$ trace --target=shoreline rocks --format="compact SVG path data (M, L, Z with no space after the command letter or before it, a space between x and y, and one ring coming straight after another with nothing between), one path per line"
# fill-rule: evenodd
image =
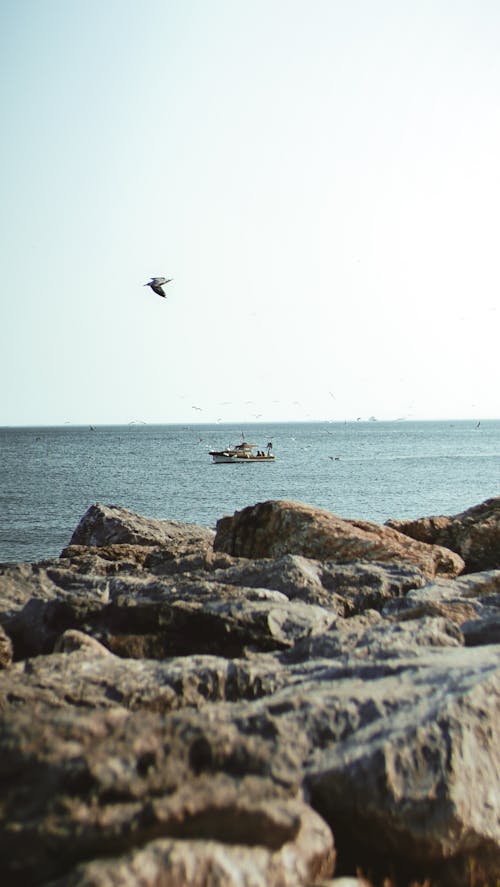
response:
M369 522L343 519L324 510L296 502L268 501L244 509L217 522L214 550L248 558L277 557L291 553L324 560L329 559L339 564L355 561L372 562L397 562L415 564L429 579L439 573L453 577L463 571L465 564L457 553L434 544L422 543L390 527Z
M379 887L389 875L397 887L427 880L434 887L486 887L500 877L500 548L495 548L500 518L500 498L441 522L412 539L394 527L345 520L297 502L261 502L218 522L216 533L194 525L149 519L115 506L92 505L58 559L0 566L0 878L2 885L115 885L233 887L301 887L364 876Z

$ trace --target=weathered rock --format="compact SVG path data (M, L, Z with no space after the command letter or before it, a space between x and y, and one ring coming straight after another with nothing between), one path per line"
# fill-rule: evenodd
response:
M54 646L54 653L71 653L77 651L83 651L87 654L99 657L108 657L111 655L109 650L101 644L94 638L76 629L68 629L58 638Z
M449 553L364 522L348 522L306 506L263 502L271 507L270 519L256 521L249 535L239 524L234 538L243 549L272 552L254 559L214 549L203 528L163 527L158 537L146 518L97 512L92 519L100 532L67 548L60 560L0 567L0 624L13 644L15 663L7 655L0 677L0 883L68 887L154 885L309 887L332 874L335 836L338 876L370 871L378 884L390 874L399 887L417 879L442 887L486 887L500 877L500 746L497 735L500 701L500 570L445 578L439 572ZM451 572L461 563L451 555Z
M473 646L500 642L500 570L491 571L462 576L450 581L438 581L417 589L410 590L405 597L388 601L382 611L383 615L395 620L418 619L431 616L447 618L459 626L466 646Z
M16 659L51 652L57 639L65 630L76 629L92 635L112 651L125 657L161 659L170 656L203 653L239 656L247 646L265 650L288 648L301 637L323 630L334 620L334 612L318 606L308 605L299 600L290 601L281 592L265 589L237 587L215 582L199 581L190 576L156 578L146 574L137 575L119 574L105 577L75 573L69 568L51 566L27 571L26 565L9 568L8 575L0 576L0 622L12 641ZM24 587L25 577L29 577L29 584Z
M111 601L108 606L84 626L113 652L128 657L162 658L179 655L192 655L196 653L217 654L232 657L241 656L247 647L264 651L290 648L298 639L325 630L334 618L334 613L318 606L308 605L300 601L288 601L285 595L271 590L188 582L183 586L178 582L173 588L160 583L141 589L123 586L110 588Z
M128 574L142 572L145 563L152 551L157 550L153 546L141 544L116 543L116 544L98 546L69 544L61 553L61 565L80 573L89 573L97 575L111 575L124 572Z
M250 826L239 809L251 807L260 823L258 837L250 842L255 849L272 846L274 852L291 841L286 830L279 839L261 837L262 830L274 832L260 804L296 798L301 786L333 831L340 856L339 873L352 871L363 862L387 868L389 859L394 871L432 874L437 884L466 886L466 867L476 858L490 879L498 874L500 862L500 827L496 798L500 789L500 751L494 728L500 716L500 650L491 648L423 650L418 657L376 659L362 656L312 660L289 666L286 685L258 699L228 703L223 701L161 714L144 710L128 712L120 704L104 710L48 705L46 699L12 706L0 738L0 778L3 787L0 814L0 872L2 883L39 883L54 877L64 877L85 860L94 860L93 871L109 858L126 873L137 851L160 839L208 840L241 845ZM82 652L65 656L76 664ZM273 667L267 657L261 667Z
M172 520L158 520L141 516L125 508L112 505L104 505L97 503L90 507L79 523L70 540L70 546L109 546L118 544L154 546L161 546L164 551L176 556L194 549L199 550L212 548L214 535L213 531L195 524L190 524Z
M295 502L279 501L267 501L246 508L222 519L217 522L214 550L248 558L279 557L285 554L296 554L319 560L329 560L339 563L350 563L356 561L404 562L417 566L425 576L431 578L438 574L455 576L463 570L464 563L458 555L444 548L415 541L393 529L366 521L346 520L321 509Z
M109 603L109 591L107 582L94 575L76 575L70 570L61 567L59 561L49 561L39 564L22 564L0 567L0 624L11 640L15 659L50 652L58 636L67 628L78 628Z
M354 866L362 844L364 865L383 874L390 858L402 878L431 876L439 885L468 885L471 864L482 870L484 884L500 875L500 826L498 814L498 777L500 764L495 724L499 717L500 651L484 648L485 659L472 661L467 654L477 651L441 651L442 665L450 669L446 677L439 667L425 671L437 654L426 654L411 668L388 674L377 689L374 683L362 682L355 704L359 714L376 706L380 716L385 707L386 723L370 718L351 733L346 731L340 742L315 752L309 766L308 785L312 804L331 825L344 860ZM388 687L395 679L400 686L394 695L385 696L383 683ZM432 692L426 681L436 681Z
M193 865L194 883L204 884L211 859L214 865L224 852L210 845L222 842L233 862L233 876L228 871L221 884L236 884L248 867L247 884L253 870L258 882L297 885L332 871L333 843L330 830L314 812L273 781L259 776L266 742L254 741L254 751L245 751L245 744L231 723L199 731L202 723L191 723L193 712L170 724L146 711L130 714L119 708L90 713L37 706L34 711L30 707L13 710L6 729L0 736L0 778L2 782L2 805L0 811L0 878L2 884L41 884L47 879L65 875L80 862L90 859L102 860L86 871L75 872L75 883L102 883L117 865L130 879L136 868L138 850L146 854L140 866L151 864L148 845L160 839L175 839L161 849L173 851L179 865L169 862L169 853L161 853L168 880L151 880L153 884L187 882L174 880L179 867ZM234 756L226 775L215 759L207 772L207 750L225 760L228 753ZM251 774L253 757L255 776L245 774L247 763ZM292 864L286 878L287 862ZM235 854L228 851L235 844Z
M221 701L235 702L271 694L288 683L290 679L289 671L273 656L261 655L239 660L213 656L194 656L174 658L164 662L152 660L124 659L112 654L94 639L80 632L66 631L56 644L56 654L37 657L15 664L0 675L0 711L4 713L19 708L35 709L38 704L50 707L93 711L118 707L132 711L143 710L163 713L187 707L194 708Z
M467 572L474 572L500 568L500 497L495 497L454 516L427 517L415 520L389 520L386 525L419 541L428 544L443 546L460 554L465 563Z
M13 654L12 643L10 637L5 633L4 629L0 625L0 669L5 668L12 664Z
M339 615L348 616L363 612L368 609L381 609L386 601L398 596L403 596L408 590L425 585L426 581L424 574L416 566L404 564L360 563L341 565L326 561L313 560L299 555L287 554L281 557L252 560L241 558L225 569L216 569L213 574L213 580L251 587L265 587L283 592L290 599L297 599L331 608Z
M317 878L333 871L335 854L331 832L320 817L300 801L280 800L252 803L252 799L224 797L221 804L215 792L199 815L191 809L184 811L170 827L181 839L158 838L122 856L81 864L63 878L51 882L51 887L135 887L139 883L144 887L240 887L267 887L274 884L284 887L300 887L317 883Z
M436 618L426 617L389 624L376 611L347 620L339 620L325 633L299 641L285 659L291 662L295 662L313 659L332 658L348 661L351 656L362 657L378 662L399 657L407 658L420 655L422 647L458 647L464 645L464 636L455 623L445 618Z

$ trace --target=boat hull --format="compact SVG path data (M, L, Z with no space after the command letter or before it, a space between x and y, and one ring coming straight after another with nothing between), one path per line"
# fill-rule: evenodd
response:
M263 463L274 462L275 458L274 455L252 455L234 454L221 452L219 453L211 453L213 462L216 464L244 464L252 462Z

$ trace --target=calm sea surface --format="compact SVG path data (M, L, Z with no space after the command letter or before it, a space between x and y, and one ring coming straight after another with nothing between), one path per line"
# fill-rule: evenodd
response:
M60 554L85 510L95 502L120 505L151 517L177 519L214 527L217 519L240 508L268 499L292 499L323 507L339 515L382 522L388 519L456 513L500 493L500 421L463 422L379 422L277 424L170 426L135 425L106 427L0 428L0 561L31 561ZM242 432L261 449L272 439L276 460L273 464L214 465L207 451L240 442Z

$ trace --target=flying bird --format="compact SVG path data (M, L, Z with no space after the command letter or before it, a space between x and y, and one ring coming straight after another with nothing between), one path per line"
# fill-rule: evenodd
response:
M162 277L154 277L147 283L143 286L149 286L152 290L154 292L161 297L166 298L166 295L162 287L173 280Z

